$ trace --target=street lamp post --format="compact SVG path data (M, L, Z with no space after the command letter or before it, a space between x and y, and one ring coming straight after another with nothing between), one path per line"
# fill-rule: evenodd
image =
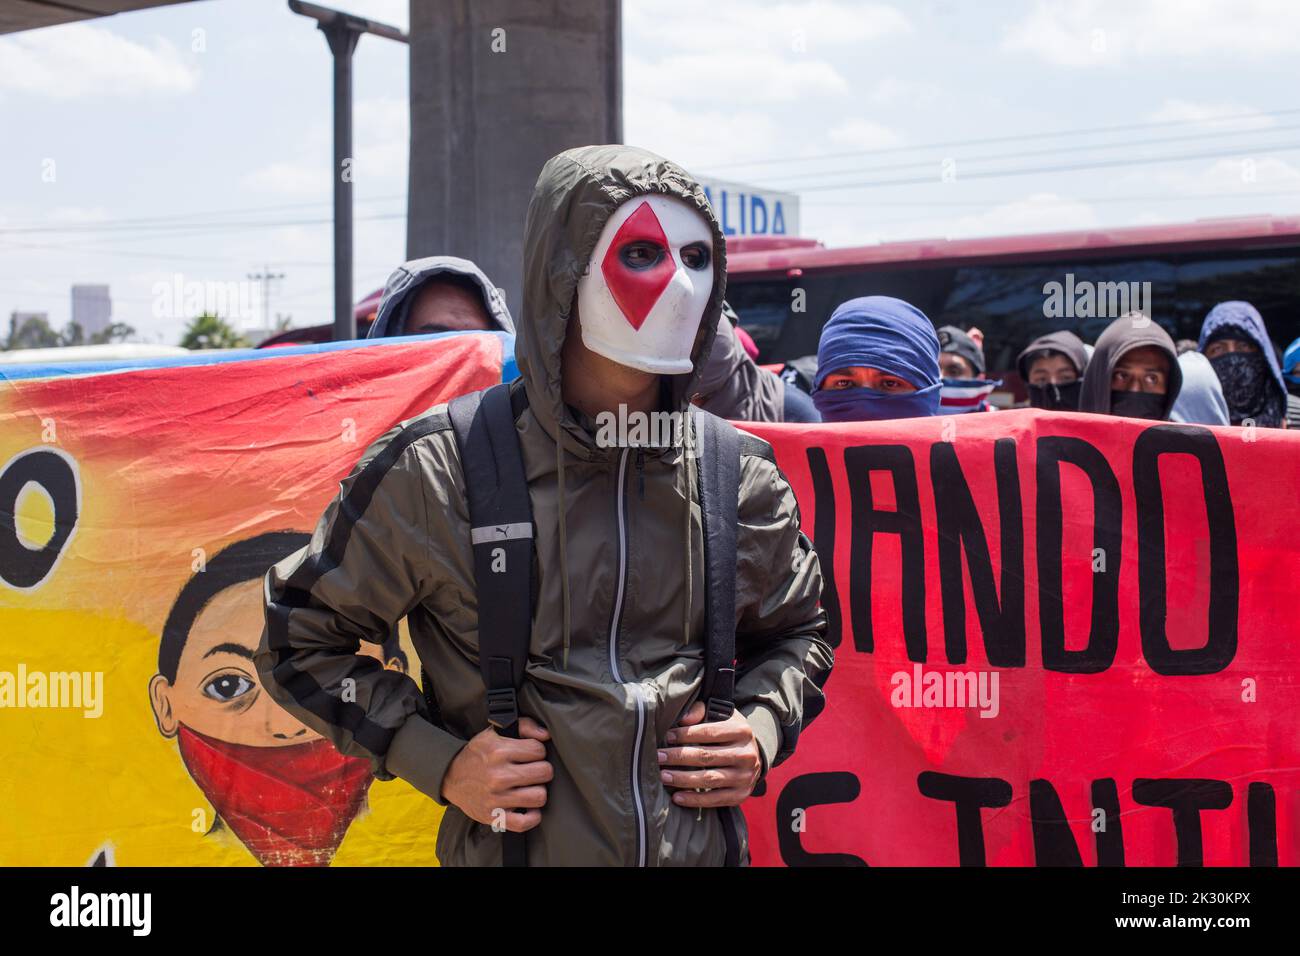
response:
M334 142L333 189L334 215L334 316L333 340L337 341L356 338L352 282L353 242L352 169L352 56L361 35L366 33L409 44L409 35L394 27L300 0L289 0L288 5L292 12L315 19L326 38L333 56Z

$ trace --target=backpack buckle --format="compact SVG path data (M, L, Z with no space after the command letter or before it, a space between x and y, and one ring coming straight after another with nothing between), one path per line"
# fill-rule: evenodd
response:
M735 708L734 702L729 699L711 697L707 700L705 722L725 721L733 715Z
M519 716L516 690L512 687L507 687L487 691L487 707L489 723L499 731L509 730L517 725Z

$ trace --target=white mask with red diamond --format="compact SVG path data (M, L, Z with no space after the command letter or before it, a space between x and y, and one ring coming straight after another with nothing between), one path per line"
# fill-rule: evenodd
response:
M604 226L585 274L579 279L577 297L582 341L589 349L620 364L657 374L680 374L692 371L691 353L701 321L713 289L713 232L703 213L676 197L652 195L635 197L618 207Z

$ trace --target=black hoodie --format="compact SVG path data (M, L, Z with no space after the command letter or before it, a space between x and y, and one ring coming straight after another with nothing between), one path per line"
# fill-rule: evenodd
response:
M1162 419L1167 420L1181 388L1182 378L1175 345L1168 333L1155 322L1141 313L1130 313L1113 321L1096 341L1094 353L1085 373L1080 399L1080 411L1111 414L1111 383L1114 370L1122 356L1137 348L1152 347L1159 349L1168 356L1169 372Z

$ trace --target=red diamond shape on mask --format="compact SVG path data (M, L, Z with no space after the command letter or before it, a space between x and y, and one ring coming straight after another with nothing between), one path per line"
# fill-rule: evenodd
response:
M601 264L601 269L607 285L616 303L631 326L638 331L644 321L675 273L676 267L660 222L648 202L644 202L622 225L611 243ZM663 256L654 266L643 269L631 269L619 255L621 249L635 242L650 242L662 248Z

